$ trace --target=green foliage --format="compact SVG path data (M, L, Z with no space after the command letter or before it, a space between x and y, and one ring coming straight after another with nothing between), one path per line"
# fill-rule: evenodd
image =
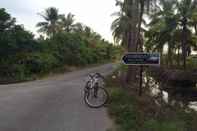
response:
M187 60L188 68L193 69L195 69L196 71L197 67L197 56L191 56L187 58Z
M119 72L125 72L125 66L120 65L119 67L112 75L107 77L106 82L108 91L110 95L110 100L107 106L109 114L114 121L116 130L114 131L197 131L197 124L196 126L197 119L197 112L191 109L184 107L176 105L166 104L162 106L155 103L155 98L147 92L142 95L143 96L138 96L136 89L134 87L128 88L124 88L121 80L121 76L119 76Z
M61 21L60 26L62 27L63 31L70 32L72 31L74 26L75 26L74 23L74 15L70 13L65 17L65 15L61 15L60 19Z
M5 9L4 8L0 8L0 21L1 19L0 26L0 30L1 32L7 29L15 23L15 19L11 18L10 14L6 13Z
M172 108L170 110L163 108L165 109L162 109L167 111L163 113L165 114L160 114L160 117L156 117L153 112L157 111L157 107L149 102L151 98L139 98L135 95L130 93L122 88L118 88L116 84L114 84L113 80L108 80L108 85L112 85L111 86L108 90L109 91L111 100L108 106L108 110L110 115L114 120L116 124L117 131L189 131L196 131L197 127L195 123L197 122L196 116L197 116L196 112L193 111L185 112L185 110L180 108L176 109L176 110ZM149 108L152 110L145 110Z
M26 57L24 61L23 61L26 67L26 71L27 70L31 73L35 74L38 73L45 73L49 71L58 66L58 62L57 60L52 54L42 53L38 52L40 53L36 53L30 54L27 56Z
M39 22L37 25L38 28L39 26L39 30L37 31L47 34L48 36L52 36L58 32L59 30L58 19L59 21L60 15L58 13L58 9L54 7L49 7L51 8L47 8L44 13L40 14L40 16L44 18L45 21L43 22Z
M39 23L41 31L44 27L44 30L48 33L50 37L46 39L42 37L35 39L32 33L29 32L24 29L23 26L15 24L15 19L5 12L5 9L0 9L0 19L1 17L0 26L0 56L1 54L0 63L0 82L9 81L17 81L31 79L31 77L39 74L43 74L48 73L58 68L64 67L65 65L70 66L86 66L84 65L99 63L107 61L112 60L117 52L119 52L119 48L114 46L108 42L104 40L96 33L89 28L89 34L87 35L85 31L85 27L81 25L82 27L81 31L78 30L70 32L66 27L70 29L73 25L71 21L70 25L65 25L61 28L66 31L56 32L57 27L56 25L59 16L56 8L48 8L43 16L47 22L45 26ZM73 16L74 15L69 14L66 19L69 19L70 22Z
M159 52L164 55L167 54L167 58L165 62L168 66L174 66L176 65L180 67L181 61L183 64L184 69L186 67L185 62L187 57L191 55L192 50L196 48L197 44L196 36L197 32L196 19L196 8L197 10L196 1L194 0L178 0L180 1L172 0L171 1L165 0L161 0L160 2L160 6L157 10L153 12L149 15L150 17L151 22L149 24L148 28L149 28L145 35L146 39L145 45L146 51L151 52L155 52L155 51ZM173 64L173 59L177 62Z
M160 122L157 120L149 119L151 120L145 121L144 126L143 125L144 130L141 131L187 131L185 130L184 129L184 123L182 122L178 122L170 120L168 121L164 121Z
M110 89L110 94L111 102L108 108L109 108L109 112L111 116L115 117L115 120L116 124L120 125L119 130L124 131L129 131L133 129L137 129L138 127L137 116L138 118L138 113L137 113L135 108L132 103L135 101L126 93L121 89L116 88L111 90Z

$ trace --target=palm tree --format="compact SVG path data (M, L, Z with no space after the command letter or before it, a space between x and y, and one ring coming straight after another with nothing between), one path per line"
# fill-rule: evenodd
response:
M70 13L66 16L65 15L61 15L61 22L60 22L62 27L64 31L69 32L73 31L75 25L74 24L74 15Z
M153 10L156 5L156 1L158 0L129 0L119 1L117 0L115 5L120 7L120 12L113 13L119 17L113 21L111 28L112 29L114 38L116 42L122 42L122 44L127 44L127 50L130 51L137 51L137 44L140 39L142 28L142 23L145 23L143 17L143 16L145 12L149 12L151 8Z
M147 33L148 38L148 42L146 46L150 48L150 46L158 47L163 49L163 47L166 43L168 46L168 60L171 64L171 58L173 54L172 53L176 54L178 51L178 56L180 52L180 47L182 51L183 65L185 69L186 67L186 58L191 52L191 48L195 46L194 41L195 37L193 36L191 28L195 28L196 23L195 14L196 6L195 1L189 0L175 1L161 0L160 2L161 6L158 12L154 13L151 18L152 20L149 25L150 27L149 31ZM154 43L155 44L151 44L150 42Z
M197 9L195 9L192 14L192 19L191 17L192 25L193 26L195 31L195 35L197 36Z
M44 18L45 21L44 22L40 22L35 26L39 27L38 33L39 32L41 32L46 34L51 37L52 36L58 32L59 24L58 26L58 21L60 17L60 15L58 13L58 9L54 7L50 7L46 9L44 13L39 13L40 17L41 15L43 19Z
M180 23L180 25L182 28L182 46L183 62L183 66L185 70L186 68L186 59L187 55L188 43L187 44L188 39L187 32L189 29L188 30L189 24L190 23L192 19L192 15L193 13L197 8L197 1L195 0L183 0L181 1L177 1L178 14Z
M90 37L92 32L91 28L87 26L85 26L84 30L84 34L88 37Z
M116 0L116 5L120 7L120 12L115 13L118 14L118 18L112 23L112 27L114 39L122 42L122 46L126 44L126 48L128 52L134 52L138 51L139 44L140 44L140 48L142 52L143 45L143 42L141 42L139 41L142 35L141 32L141 27L143 20L143 16L145 11L149 11L149 10L151 6L149 5L154 5L156 4L156 0L128 0L120 1ZM132 72L134 77L135 75L134 71L130 65L127 72L127 76L126 80L127 84L131 79L132 75L131 77Z
M73 30L74 32L83 33L84 31L84 25L82 23L78 22L74 25Z
M128 40L127 42L128 38L128 35L127 35L129 31L128 24L130 23L128 23L129 21L127 17L122 13L119 12L119 14L117 11L116 15L114 12L114 15L118 16L118 18L114 20L111 26L112 34L114 38L114 40L116 43L120 43L123 47L127 48L128 42L127 44Z
M174 11L175 9L175 1L171 0L172 1L161 0L160 3L161 7L157 12L150 16L151 20L150 24L149 22L149 27L150 27L148 32L146 32L146 36L148 36L148 40L146 44L149 48L152 46L153 51L158 50L162 55L163 51L164 45L168 45L168 61L167 61L169 65L172 65L172 60L173 50L175 47L176 42L175 41L174 36L177 26L178 25L176 16ZM150 45L147 45L148 44Z
M138 43L141 45L138 45L141 52L142 51L143 53L143 42L140 42L142 36L141 32L143 28L141 27L143 23L146 24L145 20L143 19L144 13L145 13L149 14L150 10L151 12L155 12L157 8L156 9L157 5L157 1L159 0L138 0L137 3L137 4L139 7L139 11L137 27L136 39L135 43L138 44Z
M12 28L10 27L14 25L16 21L15 18L11 18L10 14L8 14L4 8L0 8L0 21L1 19L0 24L0 32L4 32L6 29L10 28Z

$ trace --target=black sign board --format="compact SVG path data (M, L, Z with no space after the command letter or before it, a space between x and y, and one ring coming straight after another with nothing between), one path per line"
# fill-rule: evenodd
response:
M150 65L148 66L155 65L160 65L160 54L158 53L128 53L124 55L122 59L124 63L124 64L129 65Z

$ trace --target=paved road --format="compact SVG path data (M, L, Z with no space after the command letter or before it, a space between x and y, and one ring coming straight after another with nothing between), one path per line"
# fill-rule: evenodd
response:
M105 108L97 109L91 109L86 106L83 102L83 95L82 91L85 83L85 77L88 73L99 72L105 75L110 73L115 69L115 65L111 64L107 64L98 67L90 68L61 75L31 82L22 83L18 84L6 85L0 85L0 131L104 131L111 126L111 122L107 116Z

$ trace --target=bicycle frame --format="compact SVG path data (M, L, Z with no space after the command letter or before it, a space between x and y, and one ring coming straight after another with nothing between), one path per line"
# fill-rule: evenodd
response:
M98 79L94 76L89 75L90 81L89 79L90 83L90 89L94 88L97 83L98 83Z
M106 90L101 86L99 84L100 81L98 80L104 80L102 75L98 74L100 73L97 73L93 74L89 74L88 77L85 88L84 89L84 100L86 104L90 107L94 108L98 108L104 105L107 101L109 96ZM100 103L93 103L96 101L92 101L90 100L95 100Z

